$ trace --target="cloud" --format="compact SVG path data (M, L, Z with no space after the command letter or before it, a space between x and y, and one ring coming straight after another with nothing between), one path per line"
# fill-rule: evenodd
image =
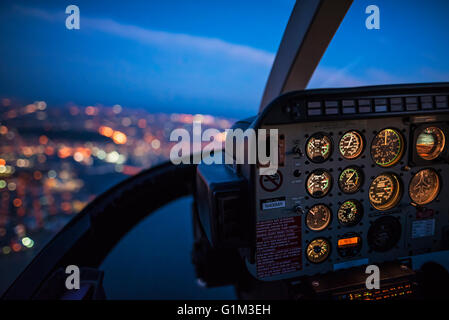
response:
M244 61L248 63L258 64L270 67L274 60L274 54L266 51L248 46L228 42L218 38L205 37L181 33L175 33L149 29L129 24L125 24L109 19L86 17L81 15L81 29L85 28L95 30L138 42L143 44L160 46L179 49L188 49L219 56L225 56ZM37 8L20 6L16 5L15 9L22 14L51 22L64 21L67 16L61 13L51 12Z

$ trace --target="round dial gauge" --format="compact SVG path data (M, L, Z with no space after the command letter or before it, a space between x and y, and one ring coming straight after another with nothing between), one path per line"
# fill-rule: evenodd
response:
M360 156L363 150L364 146L364 142L361 134L356 131L349 131L344 134L340 140L339 145L339 149L342 156L347 159L355 159Z
M342 171L339 177L339 181L338 181L340 189L345 193L350 194L354 193L358 191L362 185L363 181L363 174L360 168L355 166L352 166L347 168Z
M361 204L357 201L355 200L348 200L343 203L340 207L337 215L339 223L345 226L351 226L355 225L360 222L361 219L363 215L363 208Z
M373 159L376 164L382 167L388 167L393 165L397 163L401 158L404 152L404 141L402 135L397 131L393 129L384 129L377 134L373 140L371 147L371 154Z
M418 155L425 160L433 160L437 158L445 148L445 136L443 132L440 128L432 126L426 128L420 132L417 138L415 147Z
M386 173L378 176L373 180L369 189L369 199L372 206L377 209L382 211L390 209L397 205L400 199L402 193L401 186L399 179L395 174L390 173Z
M435 170L431 169L424 169L421 170L413 176L410 182L409 189L409 195L413 202L419 205L424 205L429 203L433 201L437 196L439 192L440 188L440 180L438 175Z
M326 228L329 224L331 220L331 211L326 205L322 204L317 204L319 205L314 205L308 212L306 216L306 224L309 229L313 231L320 231Z
M332 147L332 142L330 138L326 135L322 133L316 133L308 139L306 148L306 152L308 157L312 162L319 163L326 161L329 157L331 153Z
M306 184L308 193L313 197L318 198L324 197L330 190L332 182L332 177L328 171L321 169L319 169L314 171L308 176Z
M368 243L370 248L374 251L379 252L383 252L387 251L391 249L397 244L401 237L402 228L400 222L395 218L391 216L383 216L385 217L378 218L370 227L368 231Z
M308 245L306 251L307 257L310 262L315 263L320 263L326 260L328 257L330 253L330 245L329 241L323 238L319 238L312 240Z

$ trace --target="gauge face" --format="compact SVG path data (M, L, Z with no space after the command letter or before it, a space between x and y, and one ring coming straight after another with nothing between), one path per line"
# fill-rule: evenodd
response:
M331 220L331 211L326 205L322 204L317 204L319 205L314 205L308 212L306 216L306 224L309 229L313 231L320 231L326 228L329 224Z
M410 182L409 189L409 193L410 197L414 203L420 205L424 205L429 203L433 201L437 196L439 192L440 188L440 180L438 175L436 171L432 169L425 169L421 170L413 176Z
M371 205L375 208L379 210L387 210L392 208L397 205L400 199L401 193L402 195L401 185L398 178L395 174L390 173L386 173L380 175L375 178L371 184L369 191L369 198Z
M445 148L445 136L443 132L440 128L432 126L433 127L428 127L421 131L417 138L415 146L418 155L425 160L433 160L437 158Z
M404 141L402 135L397 131L393 129L384 129L377 134L373 140L371 147L371 154L373 159L376 164L382 167L388 167L393 165L397 163L401 158L403 154L404 150Z
M326 135L322 133L316 133L308 139L306 148L306 152L309 159L313 162L317 163L321 163L327 160L330 156L332 148L332 142L330 138Z
M378 218L370 227L368 231L368 244L373 251L379 252L383 252L387 251L391 249L397 244L401 237L401 225L399 221L395 218L391 216L383 216L385 217Z
M339 223L345 226L353 226L360 222L361 219L363 215L363 211L362 206L358 201L354 200L348 200L343 203L339 208L337 216Z
M339 149L342 156L347 159L355 159L360 156L362 152L364 147L364 143L361 134L356 131L350 131L345 133L340 140L339 145Z
M330 191L332 182L332 178L329 172L325 170L319 169L314 171L308 176L307 181L307 191L312 197L319 198L323 197Z
M354 193L358 191L362 185L363 181L363 175L362 171L359 167L353 166L347 168L342 171L339 177L339 181L338 181L340 189L345 193L350 194Z
M330 253L330 245L329 241L323 238L319 238L312 240L308 245L306 251L307 257L310 262L315 263L320 263L326 260L328 257Z

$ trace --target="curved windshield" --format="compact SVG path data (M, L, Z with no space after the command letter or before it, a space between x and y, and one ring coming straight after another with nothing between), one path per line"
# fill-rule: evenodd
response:
M211 127L221 130L228 127L237 119L255 114L277 48L294 2L265 1L257 5L257 11L252 3L221 1L158 1L136 0L131 3L122 1L75 1L79 11L79 28L69 28L75 21L67 20L74 9L60 1L1 0L0 5L0 269L0 294L36 254L69 220L98 195L124 179L168 159L171 145L170 134L176 128L191 128L192 120L201 120L204 129ZM152 216L151 223L145 226L147 233L160 235L152 227L161 230L187 229L187 236L179 242L167 242L163 250L169 255L176 255L185 260L177 260L175 265L186 270L192 269L187 246L193 238L188 232L190 219L177 219L175 227L171 217L158 224ZM156 278L167 279L170 261L160 260L161 268L153 270ZM184 297L202 298L190 286L180 286ZM138 246L125 241L127 255L139 257ZM186 204L175 209L187 217ZM192 272L189 279L192 287L196 283ZM146 260L158 258L148 254ZM147 238L143 245L152 246Z
M449 21L448 17L449 7L449 1L396 1L380 0L376 1L356 0L352 4L312 77L307 88L341 87L386 84L433 82L449 81L449 61L448 57L449 47Z

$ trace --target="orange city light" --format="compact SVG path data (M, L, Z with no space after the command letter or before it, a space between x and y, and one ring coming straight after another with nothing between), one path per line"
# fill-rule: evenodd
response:
M118 144L125 144L127 141L127 135L122 132L118 131L114 131L112 138L115 143Z

